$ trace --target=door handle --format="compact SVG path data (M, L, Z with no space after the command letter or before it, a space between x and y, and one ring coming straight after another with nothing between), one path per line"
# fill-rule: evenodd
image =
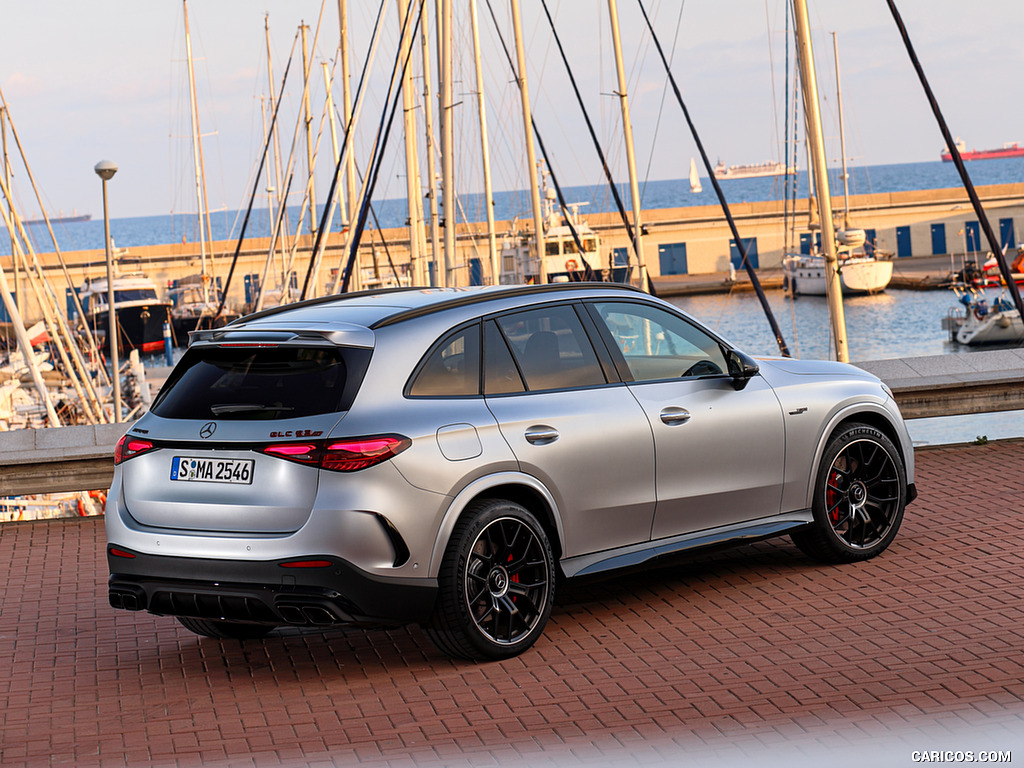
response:
M559 435L557 430L548 426L538 425L527 429L525 433L525 439L530 443L534 445L544 445L549 444L558 439Z
M689 421L691 413L684 408L674 406L663 409L660 414L660 418L663 423L671 426L685 423Z

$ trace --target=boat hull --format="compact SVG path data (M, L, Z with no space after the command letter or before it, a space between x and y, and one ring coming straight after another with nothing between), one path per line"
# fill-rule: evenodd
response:
M1024 157L1024 147L1020 147L1015 143L1009 146L1000 149L960 151L961 160L968 161L990 159L1000 159L1007 158ZM949 151L941 153L940 157L943 162L952 162L952 155Z
M960 321L959 326L956 330L955 338L958 343L969 346L973 346L1014 343L1024 338L1024 323L1016 309L990 312L980 318L972 311L968 312L965 318Z
M124 356L137 348L142 354L159 352L164 346L163 325L170 322L170 304L161 302L142 305L116 306L117 322L119 328L118 341L119 356ZM104 351L109 355L110 351L108 328L108 316L105 311L90 316L90 325L96 335L101 338Z
M839 271L843 295L870 294L886 290L892 278L893 265L892 261L869 259L851 259L842 264ZM825 268L821 259L804 259L785 262L785 270L789 286L794 294L826 296Z

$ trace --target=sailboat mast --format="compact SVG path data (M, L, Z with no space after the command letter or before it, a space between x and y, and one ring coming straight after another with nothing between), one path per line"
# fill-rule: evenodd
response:
M818 207L821 229L825 274L826 293L837 359L842 362L848 362L849 357L840 279L837 269L837 252L830 191L827 175L826 159L811 42L806 0L793 0L795 13L795 27L805 114L809 138L809 146L813 169L818 188Z
M7 108L4 106L0 106L0 141L2 141L2 159L1 157L3 175L8 189L11 189L11 168L8 154L7 141L7 130L6 126L7 114ZM20 306L19 295L19 287L18 266L16 260L13 265L13 271L14 287L13 298L16 306ZM13 231L10 236L10 252L13 254L15 250L15 236ZM13 217L14 211L13 206L10 210Z
M438 11L440 46L439 77L440 103L442 179L442 203L444 215L444 272L441 285L449 288L455 281L454 269L457 261L456 240L457 217L455 206L453 118L454 105L452 76L453 60L452 34L453 16L452 0L438 0Z
M202 181L203 177L202 158L193 60L188 17L187 0L183 0L186 54L190 99L194 170L196 192L198 211L199 234L201 255L201 271L204 278L202 282L204 304L208 301L208 284L205 278L207 271L207 255L206 210L204 189Z
M527 169L531 195L535 235L535 244L538 263L538 279L540 283L547 283L548 279L545 254L546 250L544 239L543 214L541 203L533 134L533 124L528 89L525 54L523 42L519 4L518 0L510 0L517 60L517 74L522 106L527 157Z
M424 85L423 92L425 147L428 178L428 192L430 219L431 258L435 268L435 280L441 247L438 216L435 150L436 150L433 132L433 108L431 86L430 47L428 25L429 14L423 13L421 17L421 49Z
M310 235L314 237L316 230L316 213L314 172L314 144L312 134L312 123L313 119L310 102L310 85L311 63L309 58L308 41L308 25L302 24L300 28L303 60L303 111L305 124L308 177L307 181L310 217Z
M837 33L832 31L836 79L837 101L840 136L842 171L842 177L844 189L844 199L843 222L844 230L849 228L849 176L847 166L843 112L843 104L841 88L840 70L837 37Z
M641 205L639 193L631 122L627 94L627 82L624 70L616 0L608 0L609 11L618 82L618 92L621 108L632 206L634 223L633 229L634 247L638 263L640 287L646 291L649 285L646 265L644 256L641 215Z
M349 125L352 119L352 105L348 26L347 11L347 0L338 0L340 37L339 51L341 68L342 92L342 106L345 130L349 131ZM349 225L353 220L356 214L356 174L354 153L350 153L345 161L346 195L347 209L345 209L344 224Z
M423 254L421 250L422 220L420 210L420 188L419 165L416 142L415 97L412 74L412 67L407 64L404 70L402 85L407 191L407 204L409 224L409 241L411 270L414 284L422 284L420 277L423 271ZM413 29L409 17L411 10L409 0L398 0L398 15L402 36L401 44L403 60L411 57L413 42Z
M270 114L274 114L276 106L274 91L275 82L273 68L272 52L269 29L269 14L265 14L265 36L266 40L269 106ZM278 126L275 120L272 130L272 147L274 155L274 165L276 197L280 198L283 193L283 175ZM286 222L285 230L289 229Z
M500 266L496 240L493 193L489 149L489 141L485 103L477 7L477 0L470 0L470 11L472 28L479 124L483 169L485 207L488 237L488 250L491 266L492 284L499 284Z

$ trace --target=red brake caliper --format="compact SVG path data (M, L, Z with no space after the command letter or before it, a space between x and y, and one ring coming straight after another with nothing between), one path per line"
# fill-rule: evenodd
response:
M833 524L838 523L840 518L839 503L842 494L836 489L840 476L838 471L834 470L830 473L826 493L826 503L830 519Z
M518 573L511 575L511 582L519 583L520 579ZM509 563L513 561L513 554L509 554L507 561ZM512 595L512 602L515 603L519 597L517 595Z

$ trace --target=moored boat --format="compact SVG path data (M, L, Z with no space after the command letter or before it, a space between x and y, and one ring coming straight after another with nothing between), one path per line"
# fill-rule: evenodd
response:
M1001 295L990 302L987 297L979 293L962 293L959 298L960 307L951 309L943 321L943 328L949 332L951 340L966 346L978 346L996 344L1010 344L1024 340L1024 323L1021 319L1020 314L1010 301Z
M886 289L891 281L894 263L888 258L883 258L881 254L869 255L863 251L853 251L854 248L862 247L865 241L863 230L851 229L837 232L839 247L837 270L839 274L842 292L846 295L878 293ZM826 272L824 259L819 253L787 256L783 261L784 275L788 289L797 295L826 295Z
M223 326L240 316L238 312L228 308L224 309L217 315L222 296L220 288L206 274L194 274L171 282L168 289L168 296L172 304L170 312L174 338L179 346L187 346L189 332Z
M123 355L137 348L142 353L156 352L163 347L163 323L169 323L171 303L158 297L155 284L144 273L131 273L114 277L114 299L118 328L118 349ZM106 350L110 351L108 328L108 279L104 277L87 278L78 291L86 315L85 320Z

